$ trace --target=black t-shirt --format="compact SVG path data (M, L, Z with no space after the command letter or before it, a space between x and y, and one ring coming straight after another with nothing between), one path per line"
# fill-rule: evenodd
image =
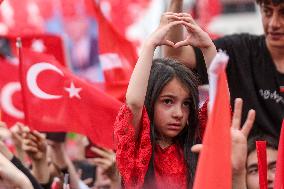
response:
M243 99L244 101L242 120L244 122L248 112L251 109L256 110L256 120L253 129L250 133L261 132L269 134L275 137L279 137L281 128L282 121L284 117L284 95L281 93L280 88L283 84L282 77L284 75L277 71L266 45L264 36L258 36L247 34L239 34L222 37L214 42L217 48L225 51L230 57L228 65L226 70L231 98L231 104L233 108L234 99L239 97ZM200 77L208 77L203 70L202 72L199 72ZM205 65L197 64L197 70L203 69Z

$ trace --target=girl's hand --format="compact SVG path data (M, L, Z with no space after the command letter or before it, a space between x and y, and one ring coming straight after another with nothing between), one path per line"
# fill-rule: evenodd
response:
M214 45L211 39L208 34L199 27L194 20L190 14L184 13L182 13L177 14L177 15L180 20L184 21L183 25L184 25L188 33L186 39L175 44L174 47L176 48L189 45L203 49L209 48L213 46L211 45Z
M175 44L171 41L166 39L167 34L171 28L177 25L186 24L186 23L179 18L177 13L176 13L167 12L163 14L161 18L159 27L156 30L148 39L148 42L155 46L165 45L169 46L174 47Z

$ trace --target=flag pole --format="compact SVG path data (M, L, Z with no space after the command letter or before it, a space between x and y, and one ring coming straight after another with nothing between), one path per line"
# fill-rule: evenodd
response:
M19 79L21 86L21 92L23 105L24 117L24 124L29 126L31 129L31 126L29 124L29 117L27 105L26 100L25 90L23 76L24 76L23 69L22 52L22 41L20 37L17 37L16 41L16 45L18 53L19 67Z
M267 179L267 160L266 145L266 141L256 141L256 148L258 161L259 183L260 189L267 189L267 184L268 186Z

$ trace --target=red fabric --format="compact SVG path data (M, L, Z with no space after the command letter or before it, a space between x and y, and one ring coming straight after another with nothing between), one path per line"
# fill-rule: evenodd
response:
M17 121L22 122L23 122L24 115L23 110L22 103L22 99L20 91L21 91L21 87L19 82L19 78L18 67L17 65L11 63L11 62L4 58L0 57L0 94L1 92L0 99L0 106L2 110L2 120L7 123L8 128L9 127L16 123Z
M278 153L277 158L276 171L274 185L274 189L283 189L284 183L284 121L283 119L281 133L278 148Z
M260 189L267 189L267 162L266 145L266 141L256 141L256 147L258 162L259 181L259 183Z
M117 163L125 188L140 188L143 186L144 180L148 167L152 153L152 147L150 141L150 122L145 108L143 109L142 120L142 126L140 131L139 138L135 141L134 134L134 128L131 124L132 114L129 108L125 105L123 105L120 110L115 123L114 132L117 144L117 149L116 153ZM186 177L186 168L182 150L178 146L173 144L167 148L163 149L158 145L155 147L154 170L156 179L155 183L157 188L165 189L166 188L186 188L187 184Z
M60 36L55 35L51 34L34 34L30 35L20 35L21 39L23 48L26 48L31 50L32 51L48 54L52 55L56 58L58 62L64 66L67 66L67 61L65 56L65 52L64 43ZM16 37L10 36L12 37L8 37L10 41L11 47L12 48L15 53L16 51L16 38L20 36L14 36ZM37 46L41 46L42 43L42 52L40 47ZM36 43L39 44L40 42L40 45L35 45Z
M127 40L124 36L120 35L104 16L98 6L94 1L86 0L87 7L93 7L92 14L96 19L98 23L99 30L98 34L100 61L104 70L105 82L114 81L129 81L131 74L138 57L135 49L131 42Z
M208 99L207 99L199 110L199 114L198 114L200 126L200 137L202 140L205 132L206 126L208 119Z
M148 7L151 2L151 0L125 0L121 1L107 0L100 0L99 2L102 8L106 6L104 5L108 5L108 9L104 10L105 15L108 15L108 19L111 23L121 35L125 35L130 26L134 24L139 21ZM87 9L88 8L92 7L87 5Z
M1 11L0 14L0 22L4 24L7 28L7 34L18 35L26 34L43 33L44 31L43 15L41 13L37 4L35 0L20 0L22 1L14 0L6 0L0 4L2 5L0 6L5 6L5 11ZM45 10L48 10L49 6L45 6ZM47 2L46 5L48 4ZM8 12L9 14L6 13Z
M23 62L21 67L22 73L22 92L24 99L25 114L27 118L28 124L31 128L41 131L52 131L56 132L63 131L68 131L80 133L88 136L92 141L98 145L113 148L113 124L121 103L117 100L103 93L90 84L82 80L60 65L54 58L49 55L31 52L26 50L22 52L23 58L22 57ZM80 91L75 93L70 93L67 89L71 89L72 84L75 89ZM46 98L46 96L51 96L52 98ZM33 78L28 76L38 76ZM33 69L34 73L30 73ZM50 66L48 68L44 66Z
M199 25L204 28L206 29L208 25L211 21L214 16L216 16L219 14L220 14L222 8L220 2L220 0L198 0L197 3L197 9Z
M203 148L200 155L197 168L194 185L194 189L221 189L231 189L232 183L231 150L231 142L230 133L231 117L230 104L225 71L223 70L219 75L215 101L214 102L212 111L209 116L209 120L208 121L203 139Z
M95 83L94 83L98 89L100 89L104 92L110 95L116 99L117 99L122 102L125 102L125 94L128 86L128 82L127 81L117 82L114 81L114 82Z

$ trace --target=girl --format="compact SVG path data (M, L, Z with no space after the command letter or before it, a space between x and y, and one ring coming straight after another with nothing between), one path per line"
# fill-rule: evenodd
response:
M199 103L198 99L197 80L194 74L183 65L176 61L171 59L159 59L152 61L155 48L160 45L166 45L174 47L174 43L165 39L168 31L174 26L183 25L190 31L192 31L191 39L187 38L194 45L201 48L206 60L210 61L216 51L213 52L203 47L212 46L212 42L208 35L203 31L190 19L184 19L181 14L165 13L162 17L160 25L156 31L148 38L144 45L139 59L132 74L126 95L126 105L122 106L117 118L115 125L115 134L117 141L117 164L122 177L122 181L125 188L188 188L192 186L193 177L196 164L196 156L190 152L190 147L197 142L198 130L198 107Z

